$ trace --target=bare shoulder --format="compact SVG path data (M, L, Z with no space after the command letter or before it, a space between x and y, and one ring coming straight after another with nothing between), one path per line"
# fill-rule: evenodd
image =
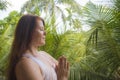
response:
M28 58L24 57L22 57L17 64L17 66L23 67L20 65L22 64L23 66L23 64L27 65L25 64L33 63L34 65L34 62Z
M34 67L32 66L35 65L35 67L38 67L38 65L30 59L25 57L22 57L19 61L16 66L16 70L18 68L22 69Z
M16 75L18 79L19 80L40 80L38 79L43 80L42 76L41 71L38 65L30 59L28 58L22 57L21 59L17 64L15 69Z

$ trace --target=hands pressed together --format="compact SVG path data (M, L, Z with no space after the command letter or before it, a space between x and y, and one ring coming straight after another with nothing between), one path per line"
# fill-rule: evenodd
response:
M68 80L69 70L69 64L65 57L63 56L61 56L58 60L58 65L56 66L57 80Z

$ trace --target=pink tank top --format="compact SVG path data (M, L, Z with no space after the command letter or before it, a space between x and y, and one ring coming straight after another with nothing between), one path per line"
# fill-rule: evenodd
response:
M57 80L57 77L55 69L55 67L54 63L52 67L49 67L41 61L41 60L34 56L30 54L25 54L22 56L29 58L38 64L42 71L42 73L44 80Z

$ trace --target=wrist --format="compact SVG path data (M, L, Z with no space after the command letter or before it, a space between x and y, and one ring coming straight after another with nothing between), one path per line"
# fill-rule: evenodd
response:
M63 79L61 80L68 80L68 78L67 77L63 77Z
M60 77L62 78L58 78L58 80L68 80L68 78L66 77Z

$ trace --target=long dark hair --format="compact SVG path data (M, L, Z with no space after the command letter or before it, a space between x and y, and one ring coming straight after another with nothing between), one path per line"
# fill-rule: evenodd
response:
M23 15L18 22L16 27L14 35L14 39L12 43L11 50L9 56L8 65L6 79L9 80L17 80L16 78L15 71L15 67L19 60L25 52L26 50L30 50L31 52L30 44L32 40L32 36L35 28L36 28L36 20L39 19L42 21L44 26L45 26L44 20L40 17L35 15L27 14L28 15Z

